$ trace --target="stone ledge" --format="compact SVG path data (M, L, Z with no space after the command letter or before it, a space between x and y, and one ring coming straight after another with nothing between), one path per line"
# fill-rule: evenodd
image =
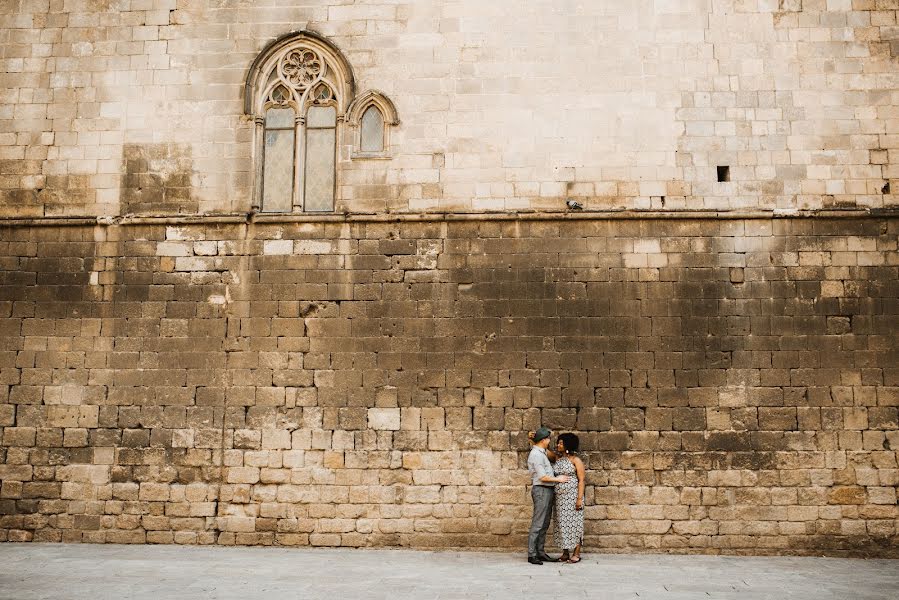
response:
M451 213L372 213L302 214L238 213L195 215L153 215L110 217L67 216L21 217L0 217L0 227L31 226L98 226L220 224L254 223L265 224L287 223L428 222L489 221L618 220L752 220L821 218L826 219L899 218L899 208L890 209L844 209L792 210L786 209L739 211L678 210L666 211L649 210L591 211L534 211Z

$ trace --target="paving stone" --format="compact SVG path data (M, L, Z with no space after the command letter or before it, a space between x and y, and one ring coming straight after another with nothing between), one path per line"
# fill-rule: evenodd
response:
M549 596L564 588L570 596L582 596L670 600L702 597L772 599L788 597L796 600L851 597L866 600L891 600L899 589L895 560L670 556L625 556L585 554L580 565L557 564L529 565L520 554L369 550L253 549L148 546L0 545L0 582L8 599L23 600L51 597L84 597L113 598L125 593L136 600L155 598L245 598L342 596L364 598L420 597L469 599L518 598L535 594Z

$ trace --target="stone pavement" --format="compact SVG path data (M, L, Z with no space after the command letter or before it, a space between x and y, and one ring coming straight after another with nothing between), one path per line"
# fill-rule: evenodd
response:
M66 599L164 600L201 599L424 598L468 599L509 598L681 600L699 598L754 600L894 600L899 597L899 561L790 557L774 558L647 555L586 555L582 564L531 566L518 554L384 550L314 549L28 544L0 544L0 597L5 600Z

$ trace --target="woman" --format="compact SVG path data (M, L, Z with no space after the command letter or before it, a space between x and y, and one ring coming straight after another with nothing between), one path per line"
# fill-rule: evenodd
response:
M558 476L563 475L569 476L568 482L555 485L554 536L554 544L564 551L559 561L573 564L580 561L580 553L584 532L584 512L585 468L581 459L574 454L579 448L579 437L572 433L565 433L558 437L556 452L557 458L553 466L554 473Z

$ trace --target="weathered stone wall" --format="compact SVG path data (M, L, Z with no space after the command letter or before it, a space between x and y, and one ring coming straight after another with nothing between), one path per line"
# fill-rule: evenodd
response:
M267 43L290 31L308 29L327 36L344 52L355 71L358 90L381 89L397 104L401 124L391 132L390 160L352 160L353 127L342 125L338 167L337 212L540 210L563 209L566 198L576 198L589 209L788 209L895 206L899 184L899 49L898 0L528 0L268 0L6 0L0 4L0 215L117 215L131 213L247 212L252 205L253 122L243 114L243 86L250 64ZM717 167L729 167L728 180L719 183Z
M590 550L897 555L899 359L899 267L896 219L445 219L431 221L317 220L308 222L44 227L6 226L0 236L0 540L221 544L461 546L523 548L529 513L525 432L541 424L579 432L588 468L586 545Z

